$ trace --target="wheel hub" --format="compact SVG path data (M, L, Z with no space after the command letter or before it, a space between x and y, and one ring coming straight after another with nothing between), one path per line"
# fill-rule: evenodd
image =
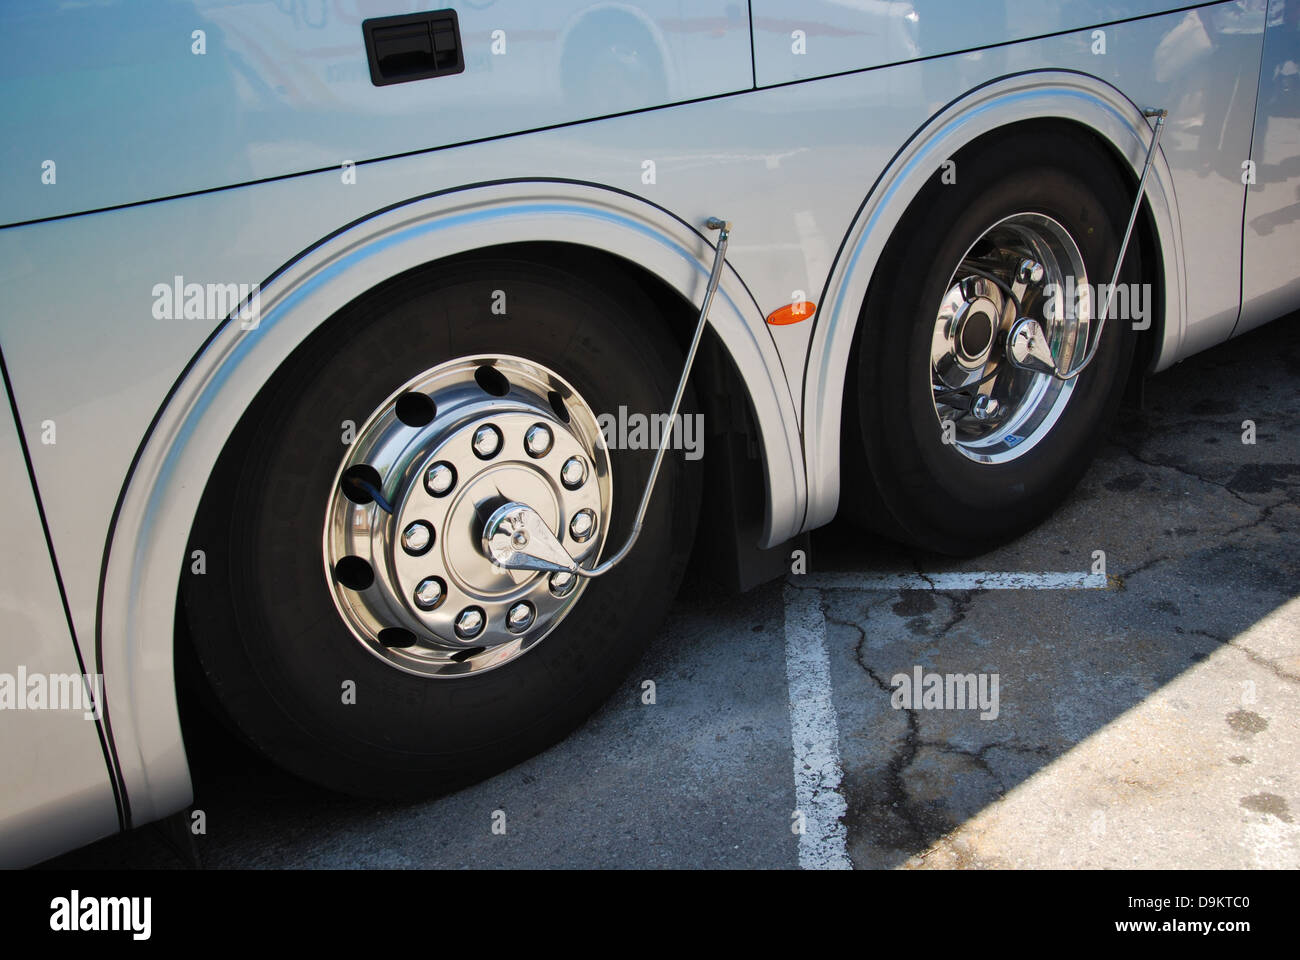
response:
M956 310L953 322L953 355L959 364L969 370L979 369L986 363L993 345L1003 312L1002 299L994 286L991 291L983 295L977 295L972 299L964 299Z
M404 506L404 518L436 517L445 533L441 561L456 586L464 593L482 599L510 594L527 578L522 572L503 569L495 565L478 545L488 516L501 504L511 501L527 503L542 516L552 530L559 531L563 509L558 478L548 477L533 464L505 462L487 467L464 483L441 511L438 504L417 488ZM403 585L419 575L428 565L417 559L409 560L397 549L392 554ZM523 431L536 420L531 414L514 415L504 431L507 449L514 440L522 442ZM586 505L586 498L574 497L575 510ZM494 423L500 424L508 418L496 416ZM477 549L466 549L467 544L473 544Z
M505 504L526 505L578 567L595 566L609 526L612 485L609 461L594 414L578 394L553 371L515 357L473 357L444 363L411 380L375 411L359 431L340 466L327 509L324 540L325 573L337 607L350 631L369 651L400 670L427 676L460 676L495 667L523 653L553 629L578 600L587 582L578 575L505 568L495 563L483 536L488 519Z
M1066 288L1066 277L1074 277L1075 287L1086 290L1088 277L1078 245L1060 223L1040 213L1022 213L1003 219L986 230L968 250L955 270L935 319L931 346L930 369L934 409L940 424L953 423L953 448L969 459L985 463L1007 462L1028 452L1053 427L1073 391L1074 381L1063 382L1047 374L1015 365L1005 356L1014 325L1024 318L1035 318L1042 332L1040 348L1068 365L1076 344L1086 342L1091 319L1086 296L1070 311L1048 311L1047 285Z

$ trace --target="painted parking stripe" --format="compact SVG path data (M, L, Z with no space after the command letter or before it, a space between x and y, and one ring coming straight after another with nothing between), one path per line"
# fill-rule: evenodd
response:
M811 573L791 578L790 582L806 588L827 589L959 591L964 590L1017 590L1024 589L1057 590L1106 589L1109 585L1107 575L1068 571L1064 572L956 572L925 574L862 573L842 572Z
M846 848L845 801L840 792L842 770L839 752L837 718L831 702L830 669L825 640L825 623L819 591L784 586L785 613L786 665L791 721L796 808L803 816L804 830L798 837L799 867L806 869L852 869Z

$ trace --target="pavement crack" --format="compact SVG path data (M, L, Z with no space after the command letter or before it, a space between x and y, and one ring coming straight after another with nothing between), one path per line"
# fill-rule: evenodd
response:
M923 741L920 746L929 748L945 754L964 757L982 771L996 784L998 789L997 794L999 798L1003 798L1010 788L1003 779L989 764L985 755L988 750L1001 744L995 743L986 744L975 750L958 747L946 741Z
M1173 560L1174 558L1168 555L1162 555L1147 560L1135 567L1120 574L1118 577L1121 587L1125 584L1127 580L1136 575L1144 572L1161 563Z
M1280 503L1260 507L1256 507L1261 511L1253 521L1230 528L1219 535L1223 539L1244 532L1250 531L1270 521L1275 510L1283 506L1294 505L1293 499L1289 496Z
M917 561L914 557L912 561L915 573L929 585L932 590L936 590L937 586L933 578L928 575L922 568L918 560Z
M905 772L914 761L922 746L917 711L912 708L897 708L906 718L906 734L901 745L893 751L886 765L884 780L884 800L901 821L910 845L927 846L936 832L933 815L928 815L914 804L907 790ZM854 650L855 661L876 686L892 700L894 688L863 659L867 633L861 625L827 616L827 622L857 630L858 640Z
M1300 683L1300 676L1285 671L1274 662L1267 659L1246 647L1233 641L1201 629L1188 630L1190 635L1203 637L1221 645L1232 649L1241 653L1251 662L1271 673L1281 681L1291 683Z
M974 591L967 590L963 591L935 591L948 600L951 605L950 619L938 630L939 638L945 638L955 626L965 620L969 608L974 599Z
M1141 455L1133 446L1118 439L1113 439L1114 443L1126 452L1135 460L1145 465L1157 468L1172 470L1197 481L1223 489L1244 504L1260 510L1261 505L1250 500L1228 486L1226 482L1215 480L1180 465L1147 458Z

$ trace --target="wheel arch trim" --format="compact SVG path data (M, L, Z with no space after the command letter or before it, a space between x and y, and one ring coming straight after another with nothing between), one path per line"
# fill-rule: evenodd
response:
M377 212L347 226L300 254L260 285L260 319L243 324L233 313L202 346L175 384L142 442L121 492L105 546L98 603L96 650L124 785L131 800L131 821L139 825L189 804L192 790L180 729L174 678L175 586L190 566L190 532L206 483L242 413L291 352L337 310L380 283L407 270L456 255L521 241L561 242L603 249L639 265L697 304L708 280L712 247L699 230L664 209L622 191L574 181L528 180L474 185L419 198ZM742 377L755 412L767 483L763 546L779 543L795 535L805 510L805 473L794 403L761 311L734 268L727 264L709 319Z
M963 95L936 112L903 146L874 183L844 237L822 293L804 372L805 458L808 465L808 510L803 529L812 529L829 522L837 512L840 489L840 435L848 359L860 311L883 250L909 206L943 162L986 133L1029 120L1069 120L1105 140L1133 171L1136 183L1152 134L1141 108L1113 86L1093 76L1071 71L1052 70L1022 73L993 80ZM1146 195L1160 247L1165 317L1152 319L1159 325L1153 369L1164 369L1176 360L1185 335L1186 295L1182 233L1172 175L1162 151L1156 151Z

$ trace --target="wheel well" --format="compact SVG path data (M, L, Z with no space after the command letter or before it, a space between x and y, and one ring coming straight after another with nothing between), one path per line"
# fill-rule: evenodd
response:
M1109 282L1115 254L1136 193L1136 179L1121 156L1085 124L1054 118L1003 124L948 153L935 149L895 228L883 236L848 356L841 424L841 489L854 490L854 480L866 491L842 502L852 520L884 536L928 550L963 555L1004 542L1044 517L1059 493L1074 485L1094 451L1136 365L1132 359L1137 333L1126 320L1111 322L1097 374L1086 379L1083 397L1060 415L1069 393L1054 393L1050 421L1033 406L1034 422L982 417L967 388L988 381L986 357L995 350L1000 378L1006 339L999 331L1021 304L1010 286L1017 259L997 256L998 266L969 267L1007 292L974 335L982 348L961 362L958 347L949 342L949 361L933 350L931 326L937 324L934 344L965 336L962 315L937 306L965 301L979 318L967 287L953 294L953 264L987 255L979 241L1020 211L1039 210L1059 218L1076 257L1083 257L1091 283ZM966 403L950 403L950 409L975 412L974 421L992 419L981 436L1006 428L995 439L1006 451L1034 434L1041 440L1062 415L1071 426L1054 430L1048 453L1035 453L1025 472L982 470L943 450L959 438L949 435L949 421L940 402L956 401L965 390ZM1159 291L1154 231L1148 209L1128 248L1123 279ZM1049 253L1041 267L1058 284L1083 269ZM974 524L958 522L948 505L968 507L996 503L1008 517L989 507ZM1019 388L1002 382L1018 416L1027 392L1022 377ZM1007 461L1033 448L1030 442L1001 460ZM949 380L946 361L964 378Z

